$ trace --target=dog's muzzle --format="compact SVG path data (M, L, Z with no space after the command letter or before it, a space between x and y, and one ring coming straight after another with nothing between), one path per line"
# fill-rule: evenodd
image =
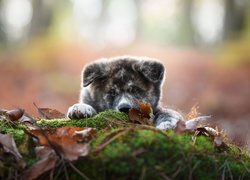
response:
M116 108L117 110L121 112L128 113L129 109L133 108L132 107L132 104L130 99L127 97L123 95L120 99L118 104Z
M124 103L122 104L121 104L117 107L120 112L128 113L129 109L131 109L131 106L128 104Z

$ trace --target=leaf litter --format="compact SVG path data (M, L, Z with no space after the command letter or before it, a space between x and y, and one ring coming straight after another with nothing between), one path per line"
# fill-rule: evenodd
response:
M194 133L194 135L203 135L208 136L212 138L216 147L219 148L226 148L226 134L223 132L218 130L218 128L215 129L211 127L207 127L203 125L202 124L212 118L210 117L212 116L200 116L200 114L198 111L199 107L198 104L195 104L187 115L186 117L187 121L179 121L176 126L174 130L175 132L180 134L189 133ZM134 108L130 109L128 114L130 121L134 123L138 123L142 125L153 125L153 111L151 106L149 103L145 103L138 100L137 101L139 107L138 109Z
M13 155L16 161L21 168L24 168L26 164L24 160L23 159L22 155L20 154L18 150L15 142L12 136L8 134L1 134L0 132L0 144L3 148L4 152L9 153Z
M90 152L98 152L104 149L108 145L128 131L132 131L134 127L120 129L110 134L94 149L90 151L89 141L97 136L97 132L94 128L84 127L86 128L67 126L58 128L43 129L36 125L36 120L27 114L20 108L10 110L0 109L0 116L4 116L6 120L15 123L23 123L27 126L31 123L33 128L28 128L27 133L37 141L35 149L36 157L40 159L36 163L22 171L22 177L25 179L35 179L41 176L48 171L52 171L63 161L70 163L69 166L84 177L84 174L77 169L71 162L78 160L79 158L87 156ZM197 105L195 105L187 116L187 121L179 121L174 131L180 134L187 133L191 133L195 136L200 135L207 136L212 138L216 147L225 150L226 145L225 141L226 137L225 133L211 127L207 127L200 125L212 116L199 116L200 114L197 109ZM133 108L128 111L128 116L131 123L135 123L141 125L138 127L148 127L152 126L154 117L152 108L150 104L139 101L137 101L139 108ZM5 152L13 155L17 162L24 169L26 164L17 148L13 138L7 134L0 134L0 145L3 146ZM40 108L34 103L35 106L42 117L47 119L62 118L66 116L55 109L45 108Z
M84 157L88 155L90 151L90 147L89 146L88 141L95 137L96 131L92 128L85 128L65 126L65 127L54 129L41 129L31 130L30 132L33 136L37 138L40 144L35 148L36 152L36 156L41 159L34 164L23 173L23 179L36 179L47 171L52 170L62 162L65 161L69 163L78 159L81 157ZM78 172L78 171L71 163L70 165L73 169Z
M27 129L25 131L26 133L38 142L36 148L35 146L36 155L40 160L35 163L30 167L23 171L21 175L23 179L35 179L42 175L46 172L53 169L58 166L59 162L65 162L69 163L76 160L81 157L87 156L90 149L89 145L89 141L96 136L96 132L94 128L88 128L72 127L66 126L61 128L53 129L43 129L39 127L36 123L37 120L25 113L24 109L19 108L11 110L0 109L0 114L1 120L4 120L7 124L11 124L15 125L22 124L26 125ZM26 166L26 164L18 150L14 140L11 135L7 134L0 134L0 149L1 145L5 153L10 153L14 157L16 161L21 167L23 170ZM58 118L65 117L65 115L56 110L48 108L39 108L35 105L43 118L51 119L52 118ZM78 170L71 164L70 166L75 170ZM11 125L12 128L16 127Z
M72 161L76 160L80 157L83 157L89 154L89 146L86 142L87 142L92 138L95 136L95 130L91 128L87 128L73 127L66 126L61 128L53 129L49 129L41 130L39 129L30 131L31 134L38 138L39 142L40 145L45 146L51 146L55 148L60 154L61 156L70 161Z
M38 161L30 167L23 172L22 177L24 179L30 180L38 178L40 176L46 172L50 170L55 168L59 158L56 154L54 150L49 147L41 146L40 147L36 147L36 153L38 158L39 156L40 160Z
M145 103L138 100L137 101L138 106L139 104L139 108L131 108L128 113L129 118L131 122L136 123L142 124L145 125L153 125L153 121L154 117L152 108L150 104L151 103Z
M43 108L39 107L34 103L33 103L34 105L37 109L41 117L47 119L56 119L65 118L65 114L55 109L47 108Z

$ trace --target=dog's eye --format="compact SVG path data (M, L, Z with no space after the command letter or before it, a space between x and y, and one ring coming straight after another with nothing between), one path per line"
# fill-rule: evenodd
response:
M115 89L111 89L109 92L109 94L110 96L114 97L118 94L117 93Z
M131 93L136 94L142 92L141 88L134 86L130 86L132 87L129 87L128 91Z

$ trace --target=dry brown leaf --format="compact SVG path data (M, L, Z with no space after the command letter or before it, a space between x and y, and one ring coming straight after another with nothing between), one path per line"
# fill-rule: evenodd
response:
M18 121L24 114L24 109L18 108L19 109L10 110L6 112L6 116L12 121Z
M197 117L201 114L198 112L199 107L197 102L196 104L193 105L190 111L187 115L187 117L186 115L187 119L192 119Z
M47 146L36 146L35 149L36 157L40 158L41 159L47 156L52 152L50 151L54 151L54 150Z
M18 150L16 146L16 144L12 136L8 134L1 134L0 132L0 144L2 145L5 152L10 153L14 156L17 162L20 166L22 168L24 168L26 164Z
M17 109L9 110L4 109L0 109L0 115L2 116L6 116L4 117L8 119L6 120L14 121L18 121L24 114L24 109L18 108Z
M24 114L18 121L19 123L24 124L27 128L31 130L32 129L36 129L38 128L36 124L36 119L33 118L29 115L25 113Z
M66 159L70 161L74 161L78 159L79 157L83 157L88 155L90 150L90 148L89 144L85 143L79 143L75 142L70 144L69 145L62 148L62 151L65 158Z
M225 141L226 137L225 133L222 133L224 132L218 130L218 128L215 129L211 127L200 127L199 129L198 127L195 133L197 135L204 135L212 138L214 142L216 148L223 150L227 149L228 146L226 145Z
M181 121L178 121L176 126L174 130L176 133L181 134L185 133L186 131L186 126L185 121L179 120Z
M130 109L128 114L129 118L133 123L137 123L147 125L152 125L153 123L153 111L151 107L150 103L145 103L138 100L137 102L139 106L139 109L133 108Z
M228 145L224 142L223 137L216 136L215 138L214 136L214 141L215 147L221 150L225 150L228 149Z
M36 130L32 130L31 133L39 139L40 145L49 146L53 146L53 148L61 154L66 159L70 161L77 160L79 156L80 157L86 156L89 152L89 146L86 142L88 141L95 136L95 130L91 128L87 128L73 127L66 126L61 128L56 129Z
M7 111L6 109L0 109L0 115L4 115Z
M96 137L96 130L92 128L84 128L84 129L79 131L75 131L75 136L79 138L78 141L78 143L81 139L81 142L87 142L92 139Z
M65 118L65 114L64 114L59 111L55 109L47 108L42 108L38 107L35 103L33 103L34 105L37 109L42 118L49 119L64 118Z
M29 180L37 179L38 177L47 171L51 170L51 169L55 168L56 164L59 159L59 158L56 154L54 150L48 147L46 148L42 148L38 147L41 149L36 149L36 152L38 155L40 150L40 155L37 157L39 157L42 159L40 160L31 166L31 167L24 171L23 176L22 174L22 179Z
M3 116L4 118L4 120L8 121L19 124L17 123L23 124L30 129L35 129L38 127L35 124L36 120L26 113L25 113L24 109L18 108L16 109L10 110L0 109L0 116Z
M186 127L186 131L190 131L191 132L197 130L197 129L201 123L211 118L211 116L200 116L195 118L194 118L186 121L185 123Z

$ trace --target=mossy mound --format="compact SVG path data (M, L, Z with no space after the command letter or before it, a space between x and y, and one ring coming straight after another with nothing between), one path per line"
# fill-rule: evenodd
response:
M249 155L239 152L241 151L236 152L230 149L226 151L221 152L216 149L210 139L203 136L197 137L195 141L192 141L192 135L182 135L176 134L172 131L166 132L162 132L149 128L127 128L123 129L119 129L100 136L92 142L93 149L101 145L104 138L111 134L115 134L119 136L104 148L96 153L93 153L84 160L77 163L77 167L87 176L91 179L115 179L119 176L119 179L194 179L219 179L223 178L228 179L232 178L235 179L250 179L250 174L249 170L250 164L250 160ZM72 179L78 179L74 174Z
M42 120L38 122L39 127L52 128L66 126L93 127L98 128L97 137L90 141L91 151L87 157L77 160L74 164L84 176L90 179L250 179L250 155L236 146L230 145L228 149L221 150L215 147L211 138L203 136L199 136L194 139L192 134L177 134L172 131L161 131L152 127L137 125L129 123L126 115L124 114L112 111L106 111L91 118L80 120L69 120L65 119L51 120ZM5 125L5 129L0 123L1 133L12 133L16 141L21 141L18 143L19 149L23 144L25 135L20 134L20 130L25 134L25 128L21 126L12 127L11 130ZM78 172L68 166L68 175L70 179L82 179ZM30 166L35 161L34 157L20 151L26 159L29 157ZM62 170L58 170L56 178L65 178L65 172Z
M49 120L43 119L39 121L38 122L37 124L43 128L56 128L66 126L86 127L91 127L95 128L99 130L108 126L109 125L115 128L116 127L120 127L121 125L122 124L128 122L128 117L126 114L122 113L112 110L108 110L104 112L102 112L92 117L84 119L77 120L63 119L59 119Z

